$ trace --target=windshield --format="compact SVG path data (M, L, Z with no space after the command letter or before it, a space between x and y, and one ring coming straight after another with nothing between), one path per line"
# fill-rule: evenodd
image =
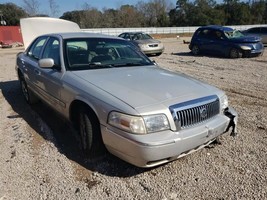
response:
M76 39L71 39L65 40L64 44L65 52L65 58L66 66L68 70L85 70L106 68L134 66L153 65L153 62L147 57L144 54L128 41L118 39L102 38L80 38Z
M232 38L239 38L244 36L241 32L237 30L232 30L234 31L226 31L224 32L227 38L231 39Z
M133 33L130 37L133 39L131 40L144 40L153 39L150 35L143 33L136 33L134 35Z

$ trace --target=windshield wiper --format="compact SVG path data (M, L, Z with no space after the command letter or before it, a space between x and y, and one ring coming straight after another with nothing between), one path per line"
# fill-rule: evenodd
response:
M90 67L90 70L92 67L92 69L107 68L112 68L115 66L112 64L103 64L95 62L91 63L89 63L86 65Z
M90 69L96 69L107 68L111 68L115 67L111 64L107 64L95 63L85 63L81 64L75 64L71 65L72 70L85 70L89 68Z
M121 67L134 66L142 66L146 64L138 63L128 62L130 63L123 63L115 64L111 64L115 67Z

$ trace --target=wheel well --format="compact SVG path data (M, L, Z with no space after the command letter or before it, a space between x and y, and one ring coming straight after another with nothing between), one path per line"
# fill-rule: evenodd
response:
M99 122L99 120L96 114L92 108L87 104L79 100L76 100L72 102L70 108L69 115L70 113L70 120L73 124L75 129L78 129L79 121L79 110L82 109L86 109L89 114L94 116L97 121Z
M19 68L17 74L18 72L18 77L19 79L23 78L23 75L20 69Z

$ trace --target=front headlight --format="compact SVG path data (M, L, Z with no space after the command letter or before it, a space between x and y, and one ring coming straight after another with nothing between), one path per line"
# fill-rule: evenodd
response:
M221 110L224 111L228 106L228 97L225 95L224 95L220 98L221 106Z
M253 48L249 46L241 46L239 47L243 50L251 50Z
M139 48L142 49L146 49L147 47L147 45L145 44L138 44Z
M169 123L167 118L164 114L160 114L158 115L151 115L142 117L144 118L144 119L147 131L149 133L160 131L166 130L170 129Z
M144 117L137 116L133 116L113 111L109 114L108 119L108 124L128 132L136 134L144 134L156 132L170 129L169 123L167 117L163 114L154 115L142 116Z

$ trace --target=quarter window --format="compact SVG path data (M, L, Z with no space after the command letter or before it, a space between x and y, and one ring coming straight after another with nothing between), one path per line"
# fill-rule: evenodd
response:
M47 37L40 37L42 38L38 38L33 44L30 48L27 54L29 56L33 58L34 59L35 59L39 60L40 58L41 51L44 45L46 40L47 40Z

